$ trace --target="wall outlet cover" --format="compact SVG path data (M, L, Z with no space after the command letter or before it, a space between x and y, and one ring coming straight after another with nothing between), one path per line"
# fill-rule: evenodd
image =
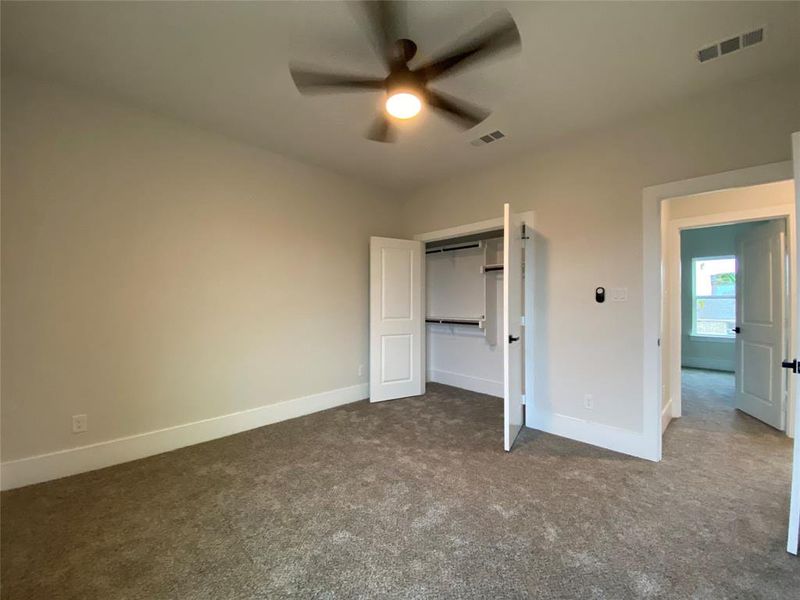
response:
M86 414L82 414L78 415L72 415L72 433L82 433L88 431L88 418Z

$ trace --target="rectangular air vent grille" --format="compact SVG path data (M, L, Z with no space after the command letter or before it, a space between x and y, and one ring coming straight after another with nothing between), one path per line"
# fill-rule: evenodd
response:
M720 43L720 51L722 55L728 54L735 51L740 49L740 37L735 37L724 41Z
M748 47L754 45L763 41L764 37L764 28L759 28L759 29L752 31L741 36L742 40L742 47Z
M498 130L496 130L471 141L470 144L474 146L480 146L488 144L506 137L504 133Z
M737 51L741 49L755 45L764 41L765 28L761 27L753 30L700 49L696 54L698 61L702 63Z
M716 44L715 45L702 49L698 53L698 61L703 62L710 60L719 56L719 50Z

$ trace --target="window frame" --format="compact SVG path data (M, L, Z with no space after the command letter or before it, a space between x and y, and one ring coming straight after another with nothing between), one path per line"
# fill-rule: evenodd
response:
M724 343L733 343L736 338L736 334L732 332L725 335L717 335L705 333L697 333L697 300L708 298L732 298L736 306L736 289L733 295L704 296L698 296L696 292L696 263L702 261L731 259L736 260L736 255L720 255L718 256L704 256L692 257L691 262L691 320L689 338L701 341L712 341ZM734 322L736 318L736 307L734 313ZM735 265L737 271L739 265Z

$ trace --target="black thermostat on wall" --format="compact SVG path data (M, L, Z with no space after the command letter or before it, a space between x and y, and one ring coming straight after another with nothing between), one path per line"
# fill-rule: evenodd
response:
M595 291L595 298L596 302L601 303L605 302L605 288L603 287L597 287Z

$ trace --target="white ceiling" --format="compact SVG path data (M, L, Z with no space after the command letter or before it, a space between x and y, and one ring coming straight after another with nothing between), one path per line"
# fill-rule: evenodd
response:
M141 107L179 118L289 156L402 191L514 156L560 137L769 72L800 67L800 2L586 2L413 2L408 9L409 35L420 45L419 57L430 56L505 4L516 20L522 36L522 52L458 74L434 86L493 109L490 119L465 133L430 113L404 124L399 143L392 145L369 142L362 137L379 106L379 95L371 93L300 97L288 74L290 58L326 67L380 75L384 74L351 8L340 2L14 2L2 2L2 69L62 82L123 99ZM766 24L766 42L701 65L695 59L695 51L703 46ZM509 138L486 146L474 147L467 142L494 129L502 129Z

